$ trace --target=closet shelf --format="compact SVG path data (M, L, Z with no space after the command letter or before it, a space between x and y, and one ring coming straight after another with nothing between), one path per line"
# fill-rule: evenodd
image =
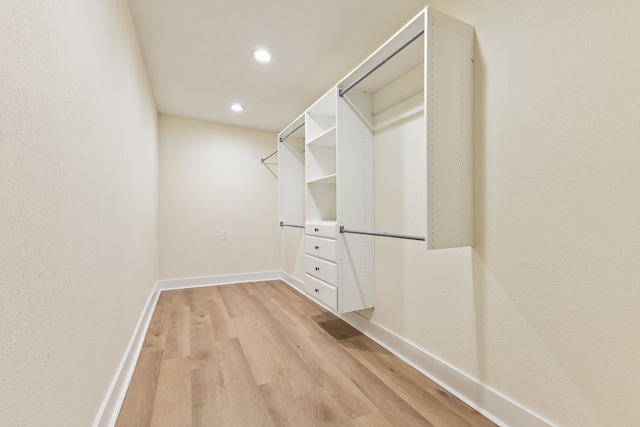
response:
M336 183L336 179L337 173L332 173L334 174L327 175L316 179L312 179L307 181L307 184L331 184L335 185Z
M307 145L319 146L330 147L336 147L336 127L335 125L325 131L314 138L307 141Z

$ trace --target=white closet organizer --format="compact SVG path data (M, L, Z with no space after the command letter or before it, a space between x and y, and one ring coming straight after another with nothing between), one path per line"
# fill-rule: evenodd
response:
M304 120L305 215L306 293L339 313L374 307L374 242L377 236L395 237L425 241L425 249L453 248L472 245L473 229L472 135L473 27L427 7L305 112L304 118L300 118L281 133L285 134ZM374 115L392 108L408 99L420 107L422 135L426 150L423 167L426 195L417 195L425 200L423 236L399 234L391 230L375 230L374 177L374 151L375 144ZM289 215L282 209L294 211L291 194L301 195L303 186L298 181L281 184L281 221ZM294 174L284 162L280 155L280 181ZM374 112L373 98L391 101L382 111ZM290 169L299 171L299 155Z

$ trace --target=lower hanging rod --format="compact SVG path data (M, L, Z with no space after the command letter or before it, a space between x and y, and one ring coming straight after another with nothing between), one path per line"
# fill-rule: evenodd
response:
M366 235L396 238L414 240L423 241L427 238L419 236L398 234L382 232L372 232L362 231L348 230L343 227L345 226L340 226L340 233L346 233Z
M342 97L350 90L374 72L397 54L412 43L417 39L424 34L424 29L416 34L410 39L388 56L375 66L344 89L339 90L339 97Z
M298 225L286 224L282 223L284 222L280 222L280 226L282 227L286 227L303 228L304 230L305 226Z

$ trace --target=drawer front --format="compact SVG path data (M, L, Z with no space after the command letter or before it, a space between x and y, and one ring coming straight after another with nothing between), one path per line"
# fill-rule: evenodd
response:
M305 279L305 289L307 293L331 308L337 311L337 288L310 275L306 275Z
M337 223L305 223L305 234L312 236L330 238L337 239L338 230Z
M323 260L312 256L307 255L305 256L306 260L306 273L324 281L330 284L335 286L337 282L337 267L335 263Z
M326 260L335 262L337 258L337 241L332 239L328 239L322 238L305 236L305 252L316 257L322 258Z

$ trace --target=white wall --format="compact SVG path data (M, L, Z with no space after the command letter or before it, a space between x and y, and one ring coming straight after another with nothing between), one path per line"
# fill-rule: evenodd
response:
M424 243L380 238L376 242L376 307L371 315L372 321L396 333L551 422L564 426L638 426L640 422L640 273L640 49L639 2L527 1L431 0L429 5L475 26L475 247L427 252ZM418 234L422 221L414 215L425 198L412 192L425 190L414 161L424 150L396 144L403 133L420 134L411 118L398 127L388 126L376 136L377 165L392 161L403 168L379 168L376 173L376 225L387 231ZM384 186L397 188L390 196Z
M277 215L277 157L273 157L263 164L259 161L276 149L276 134L162 115L159 119L160 160L159 201L159 273L161 279L171 279L271 271L278 270L280 257L280 232ZM221 240L222 231L228 231L228 241Z
M0 4L0 323L0 426L87 426L93 423L157 278L157 176L156 113L126 1L116 0L51 2L47 1L3 0Z

